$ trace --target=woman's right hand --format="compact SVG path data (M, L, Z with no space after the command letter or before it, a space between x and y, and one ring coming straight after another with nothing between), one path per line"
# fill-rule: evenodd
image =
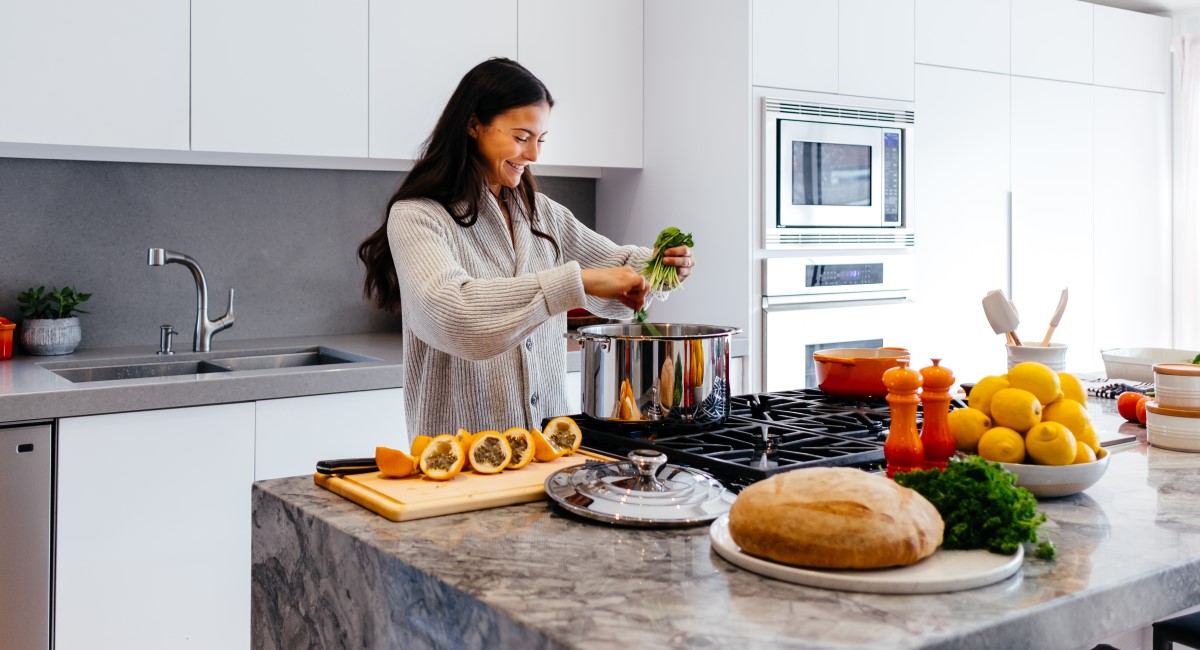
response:
M585 293L600 298L618 300L632 310L636 311L642 308L649 288L648 280L630 266L592 269L582 269L581 274Z

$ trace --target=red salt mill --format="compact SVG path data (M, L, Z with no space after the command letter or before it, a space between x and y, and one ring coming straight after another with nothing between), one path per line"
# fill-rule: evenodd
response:
M890 479L897 472L905 472L924 468L924 454L922 442L919 436L916 421L917 407L920 401L916 393L923 383L922 374L908 367L908 358L903 358L898 361L899 365L884 372L882 379L888 390L887 400L889 404L890 414L889 433L884 445L884 453L887 467L886 474Z
M948 423L949 403L951 399L949 392L954 383L955 377L950 369L940 366L940 359L931 359L932 365L921 369L920 373L923 379L923 387L920 394L920 400L922 404L923 420L920 433L923 449L925 467L945 470L948 459L956 452L956 442Z

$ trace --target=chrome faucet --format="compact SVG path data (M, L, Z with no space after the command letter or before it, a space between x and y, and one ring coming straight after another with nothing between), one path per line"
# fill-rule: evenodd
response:
M190 270L195 281L197 293L197 314L194 334L193 351L206 352L211 350L211 339L217 333L232 326L234 322L233 304L234 298L234 289L229 289L229 305L227 314L214 321L208 319L208 292L205 277L198 263L192 258L184 254L160 248L149 248L148 253L148 265L153 266L161 266L172 263L182 264Z

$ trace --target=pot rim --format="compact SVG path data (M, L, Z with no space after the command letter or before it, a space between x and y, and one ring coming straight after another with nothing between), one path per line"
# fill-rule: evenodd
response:
M742 332L741 327L705 325L682 323L618 323L614 324L592 325L582 327L574 332L565 332L564 337L579 341L586 340L602 341L609 340L636 340L659 341L709 339L728 337ZM619 330L633 326L643 327L647 325L653 325L667 329L674 328L708 328L716 331L691 334L660 335L640 334L604 333L605 329Z

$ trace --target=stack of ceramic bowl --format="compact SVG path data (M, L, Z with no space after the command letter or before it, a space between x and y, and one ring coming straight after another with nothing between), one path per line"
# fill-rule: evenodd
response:
M1147 402L1146 411L1147 440L1153 446L1180 451L1200 452L1200 365L1185 363L1158 363L1153 366L1155 387L1155 398Z

